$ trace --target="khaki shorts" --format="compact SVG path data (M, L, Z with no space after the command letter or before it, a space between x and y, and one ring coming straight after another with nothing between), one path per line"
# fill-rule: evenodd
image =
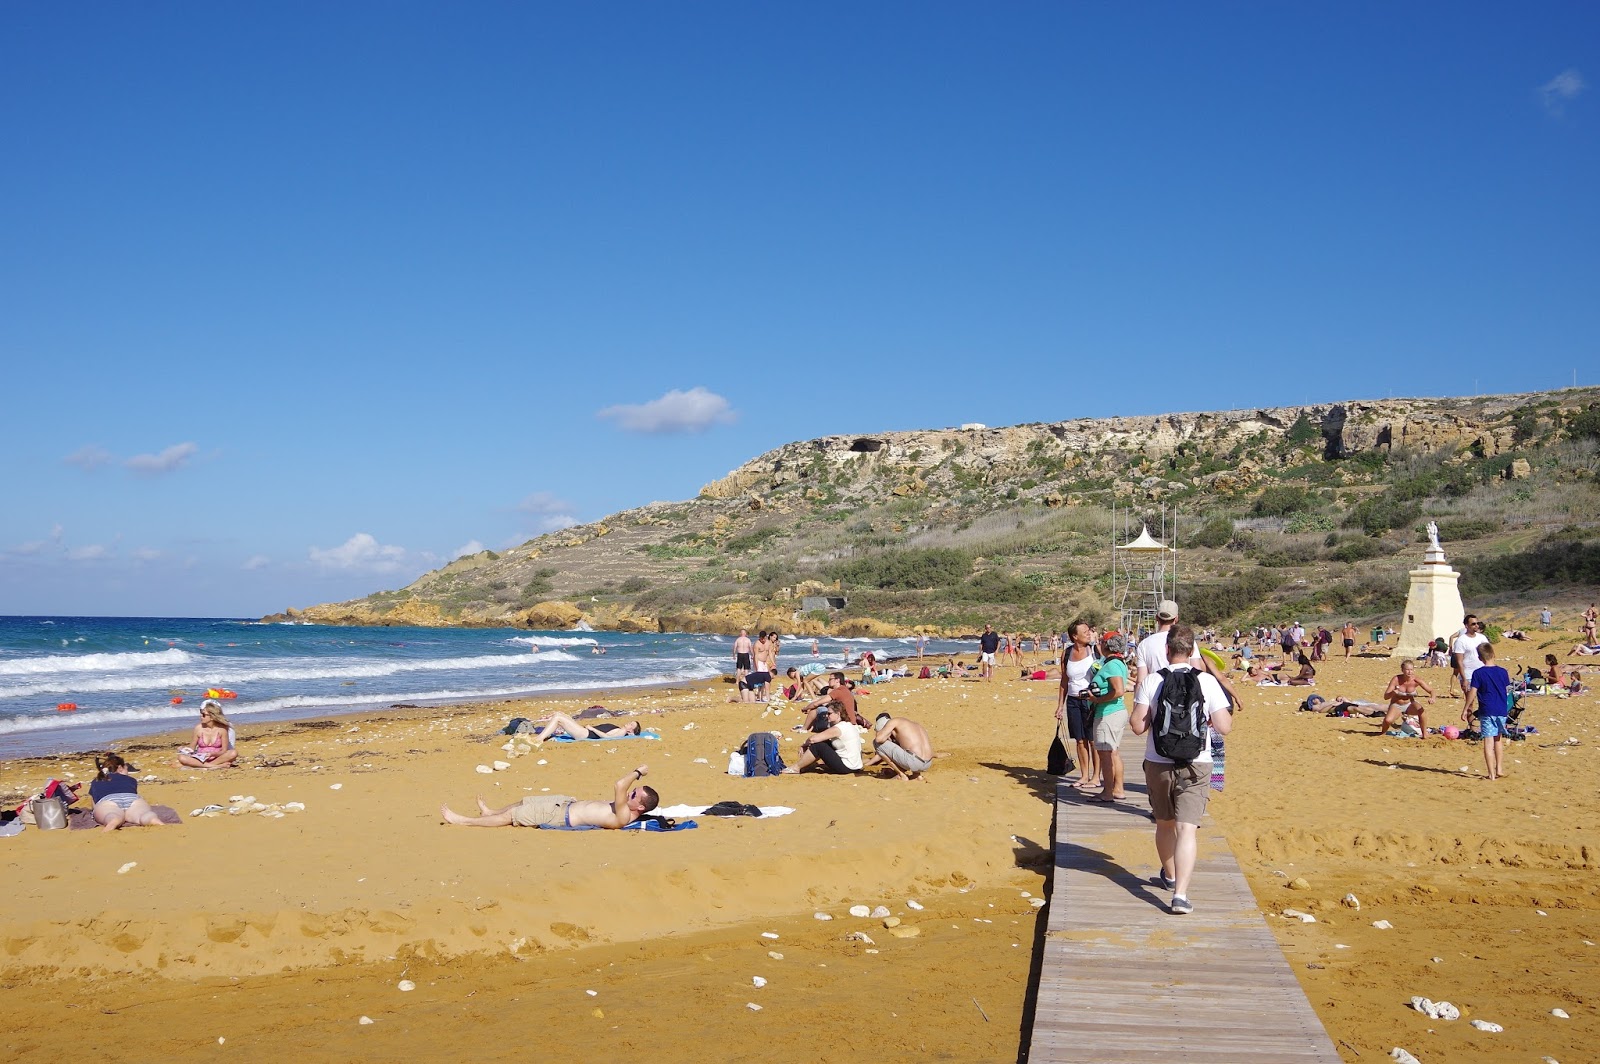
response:
M906 772L919 773L928 771L932 763L911 753L889 739L875 745L876 752Z
M1143 764L1152 814L1157 821L1175 821L1198 826L1203 818L1210 793L1211 767L1209 762L1193 763L1186 767L1146 760Z
M575 799L569 796L551 795L525 796L512 811L512 825L537 828L544 827L558 828L571 826L568 814L569 808Z
M1119 709L1097 718L1094 727L1094 746L1097 751L1116 751L1122 742L1129 718L1127 709Z

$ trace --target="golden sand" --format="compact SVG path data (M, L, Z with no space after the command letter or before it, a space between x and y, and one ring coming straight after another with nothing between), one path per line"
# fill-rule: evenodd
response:
M245 725L242 768L209 774L171 766L175 735L133 750L145 795L185 816L179 828L38 832L0 841L8 886L0 976L8 1006L4 1056L24 1062L95 1051L148 1060L212 1059L221 1047L238 1059L598 1060L624 1053L664 1060L1016 1060L1040 913L1031 900L1046 894L1054 780L1043 774L1055 683L903 680L864 696L863 712L887 709L925 722L942 756L924 783L818 777L743 780L725 776L727 752L753 730L790 729L798 714L725 703L722 687L345 716L330 727ZM1317 1011L1348 1060L1375 1060L1402 1044L1426 1061L1583 1060L1600 1038L1596 858L1593 698L1536 698L1526 718L1541 734L1510 749L1508 779L1489 784L1475 743L1375 738L1370 722L1294 712L1304 689L1244 689L1249 705L1229 743L1228 787L1212 806ZM733 799L797 810L775 820L701 820L699 830L664 834L444 827L439 803L467 812L479 792L494 806L544 791L598 798L641 761L668 805ZM511 717L596 703L642 715L663 739L552 745L511 759L497 730ZM1317 690L1375 699L1392 667L1380 659L1334 660L1323 665ZM85 757L0 765L0 792L21 793L69 771L89 777ZM264 804L305 803L302 813L191 818L192 809L243 795ZM1427 1020L1405 1006L1413 993L1455 1002L1467 1015L1453 1024ZM848 914L854 904L887 906L914 938ZM1538 644L1511 644L1501 659L1536 661ZM1315 925L1274 916L1287 906L1316 914ZM1472 1016L1504 1024L1498 1036L1472 1030Z

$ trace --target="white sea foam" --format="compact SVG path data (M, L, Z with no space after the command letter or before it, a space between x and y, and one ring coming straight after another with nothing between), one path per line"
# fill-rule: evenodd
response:
M176 648L150 652L108 653L81 655L55 655L6 659L0 659L0 676L17 676L32 677L89 672L123 671L189 663L195 660L194 655Z
M597 645L598 641L591 637L549 636L515 636L510 638L505 642L527 646L530 645L542 647L583 646Z
M239 689L255 682L278 681L294 682L362 680L413 673L508 668L525 668L534 663L573 662L584 660L563 651L555 650L534 654L494 655L428 660L394 660L302 659L292 664L281 662L267 667L248 667L236 662L207 662L204 671L195 668L95 676L51 674L36 674L19 683L0 681L0 699L55 693L75 694L152 689L186 689L219 686Z

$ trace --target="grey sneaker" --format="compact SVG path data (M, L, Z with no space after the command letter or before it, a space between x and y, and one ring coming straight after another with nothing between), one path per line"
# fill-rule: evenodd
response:
M1171 902L1170 909L1170 913L1179 915L1190 914L1194 911L1194 906L1186 897L1180 896L1174 896Z
M1150 879L1151 883L1169 891L1175 889L1175 880L1168 878L1163 871Z

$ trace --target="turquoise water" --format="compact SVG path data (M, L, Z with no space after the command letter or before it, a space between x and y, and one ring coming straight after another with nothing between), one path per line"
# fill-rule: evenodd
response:
M228 717L239 728L255 721L306 718L396 703L447 703L552 691L583 691L707 680L732 671L732 637L674 633L540 632L511 629L354 628L219 619L0 617L0 758L90 749L133 736L171 729L194 721L207 688L231 690L238 696L223 703ZM814 659L810 639L785 639L779 667L816 660L835 666L869 648L888 658L915 654L914 640L822 640ZM929 654L970 649L970 644L939 641L929 644ZM60 703L76 704L74 712L57 711Z

